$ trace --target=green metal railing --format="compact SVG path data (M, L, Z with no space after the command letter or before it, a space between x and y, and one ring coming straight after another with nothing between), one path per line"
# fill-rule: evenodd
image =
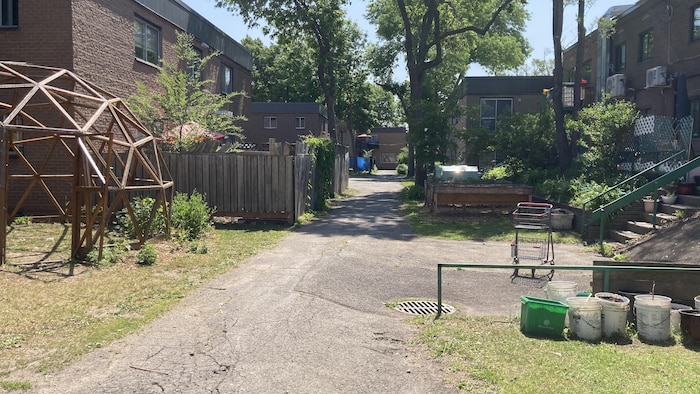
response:
M610 271L656 272L695 272L700 273L700 267L679 267L657 266L650 267L642 266L606 266L602 265L580 266L558 266L542 265L486 264L479 264L475 263L471 264L442 263L437 265L437 301L438 307L435 319L441 318L442 310L442 272L443 268L501 269L507 269L511 270L518 269L551 270L549 269L562 270L599 271L603 271L603 287L602 291L609 291Z
M605 192L587 201L582 204L582 216L580 232L585 235L586 228L595 222L600 221L600 236L599 243L602 244L606 219L619 210L625 207L647 195L651 194L655 196L658 189L663 186L677 180L693 169L700 166L700 156L681 165L672 171L660 175L651 181L647 181L646 179L656 174L663 165L679 160L686 152L678 152L672 156L641 172L636 174L613 186ZM591 212L590 220L585 220L588 206L595 201L612 193L616 193L621 194L624 190L632 187L639 179L644 180L645 184L623 195L611 202L600 206ZM654 217L656 214L656 203L654 209Z

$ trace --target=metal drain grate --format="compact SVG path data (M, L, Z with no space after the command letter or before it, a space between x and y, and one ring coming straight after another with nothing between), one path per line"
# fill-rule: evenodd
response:
M405 301L399 303L394 309L398 311L415 315L422 315L437 314L438 310L438 306L437 302L429 301ZM442 314L450 314L455 312L454 307L446 304L442 304Z

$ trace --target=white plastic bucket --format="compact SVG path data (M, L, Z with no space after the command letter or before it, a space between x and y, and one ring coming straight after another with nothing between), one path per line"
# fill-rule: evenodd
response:
M547 286L544 290L546 295L548 299L562 302L566 303L567 298L571 297L575 297L577 293L577 283L572 281L550 281ZM565 317L565 326L569 328L569 318L568 313Z
M545 289L546 294L548 299L553 300L560 301L566 303L566 300L570 297L575 297L577 293L577 283L572 281L550 281Z
M566 299L569 306L568 312L570 325L577 338L590 341L596 341L600 340L602 334L601 317L602 305L600 300L594 297L570 297Z
M670 319L671 325L671 331L679 331L681 327L681 321L680 310L689 310L694 309L690 306L676 303L671 303Z
M626 335L627 319L627 315L629 308L630 300L626 297L617 294L605 292L600 292L595 294L595 297L600 300L602 308L601 313L602 335L606 337L611 337L615 335Z
M700 310L700 295L699 295L694 298L695 308L696 310Z
M636 316L637 328L640 338L650 341L663 341L670 339L670 328L671 298L665 296L655 295L645 295L635 295L634 310Z

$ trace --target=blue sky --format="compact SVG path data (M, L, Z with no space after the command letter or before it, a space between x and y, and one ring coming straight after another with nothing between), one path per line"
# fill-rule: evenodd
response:
M552 29L551 25L552 5L551 0L529 0L527 7L531 15L531 19L527 23L525 34L533 49L531 57L540 59L552 57ZM249 30L243 23L241 18L222 9L215 8L212 0L181 0L209 20L234 39L240 41L247 35L258 38L269 44L269 40L265 38L260 30ZM589 31L594 29L595 21L607 11L611 6L626 4L633 4L635 0L595 0L592 5L588 5L585 20L585 25ZM364 17L367 2L362 0L353 0L348 9L348 15L353 20L367 33L371 40L374 36L374 30ZM563 47L571 46L576 40L576 9L573 5L565 8L563 35ZM467 75L472 76L486 75L485 71L477 66L471 66ZM405 79L405 73L402 67L395 69L395 79Z

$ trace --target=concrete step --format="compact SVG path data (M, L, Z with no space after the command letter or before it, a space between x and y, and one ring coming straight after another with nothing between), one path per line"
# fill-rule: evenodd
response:
M699 210L700 210L700 206L681 204L680 199L674 204L658 204L658 209L659 211L667 214L674 215L676 211L680 211L685 212L686 216L691 214ZM690 196L693 197L700 197L700 196Z
M657 212L656 217L656 221L657 225L660 224L664 224L679 219L675 214L675 209L669 209L670 212ZM653 223L653 214L644 212L642 216L643 221L650 223Z
M626 230L630 231L637 234L645 234L651 232L654 228L653 224L649 222L645 221L627 221L626 226Z
M632 242L641 237L641 234L636 233L628 230L612 230L608 232L608 238L614 241L622 244L626 244Z
M700 209L700 196L696 195L680 195L679 193L676 203L677 205L681 205L689 207L696 207L696 209Z

